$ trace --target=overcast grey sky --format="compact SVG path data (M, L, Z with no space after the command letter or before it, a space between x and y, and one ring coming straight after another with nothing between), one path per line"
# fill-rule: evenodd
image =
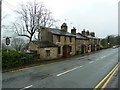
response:
M76 26L77 32L81 32L85 27L85 29L96 33L96 36L102 38L107 36L108 35L114 34L114 35L118 34L118 1L120 0L39 0L37 1L42 1L46 6L48 8L52 11L55 18L60 20L58 23L58 27L60 27L63 22L66 22L68 24L68 30L70 33L70 29L74 26L75 28ZM6 15L4 14L8 14L8 15L2 22L3 24L8 25L16 19L14 11L18 7L20 3L24 3L31 0L3 0L2 9L2 16ZM4 30L2 33L4 35L11 35L10 32ZM66 21L65 20L66 18Z

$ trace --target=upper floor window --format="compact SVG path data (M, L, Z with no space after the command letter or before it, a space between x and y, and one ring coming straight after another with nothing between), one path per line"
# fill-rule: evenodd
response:
M80 40L79 41L78 39L77 44L80 44Z
M57 39L59 43L60 41L60 36L57 36Z
M67 38L65 35L65 41L66 43L66 38Z
M72 42L72 37L70 37L70 42Z

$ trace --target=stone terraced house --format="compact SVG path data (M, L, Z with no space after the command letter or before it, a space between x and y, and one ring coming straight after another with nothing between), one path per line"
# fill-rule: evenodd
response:
M83 36L89 39L87 42L88 46L88 48L89 52L96 51L100 49L100 38L96 37L95 38L95 33L93 32L89 33L91 32L83 30L82 33ZM90 49L89 50L89 48L90 48Z
M68 28L66 23L64 23L61 25L61 29L51 28L47 28L45 27L40 30L40 35L39 33L40 37L40 41L33 41L29 43L29 48L27 49L32 50L36 50L37 52L40 56L39 55L40 60L46 60L59 58L64 57L68 57L72 56L76 54L80 54L89 53L93 51L99 50L100 43L100 39L95 37L95 33L89 33L89 31L85 32L85 30L82 31L82 33L76 33L76 29L75 28L71 29L71 33L68 32Z

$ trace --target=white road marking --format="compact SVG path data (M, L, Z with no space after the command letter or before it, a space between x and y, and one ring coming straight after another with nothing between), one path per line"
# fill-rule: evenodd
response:
M76 67L72 69L71 69L59 74L56 75L59 76L60 76L69 72L81 67L82 67L84 66L80 66Z
M101 56L101 59L106 57L107 56L103 56L102 58Z
M93 63L95 61L91 61L88 63Z
M82 59L86 57L87 56L82 56L84 57L75 58L78 59Z
M30 85L21 89L19 90L23 90L31 87L34 85Z

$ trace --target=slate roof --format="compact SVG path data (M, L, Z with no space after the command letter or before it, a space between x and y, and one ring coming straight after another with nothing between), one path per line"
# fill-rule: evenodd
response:
M51 42L47 41L31 41L34 43L39 46L37 47L39 48L52 47L59 47L57 45Z
M76 39L81 39L86 40L89 39L79 34L76 34Z
M45 28L46 30L54 34L59 35L70 36L75 37L77 35L74 35L68 32L66 32L60 29L50 28Z
M52 33L53 34L67 36L76 37L78 39L85 39L83 40L92 39L100 39L96 37L95 37L88 35L90 36L85 35L85 36L81 34L77 34L75 35L68 32L66 32L60 29L53 28L49 28L45 27L45 31L46 30Z
M99 39L101 38L91 36L89 35L87 36L86 34L85 36L91 39Z

